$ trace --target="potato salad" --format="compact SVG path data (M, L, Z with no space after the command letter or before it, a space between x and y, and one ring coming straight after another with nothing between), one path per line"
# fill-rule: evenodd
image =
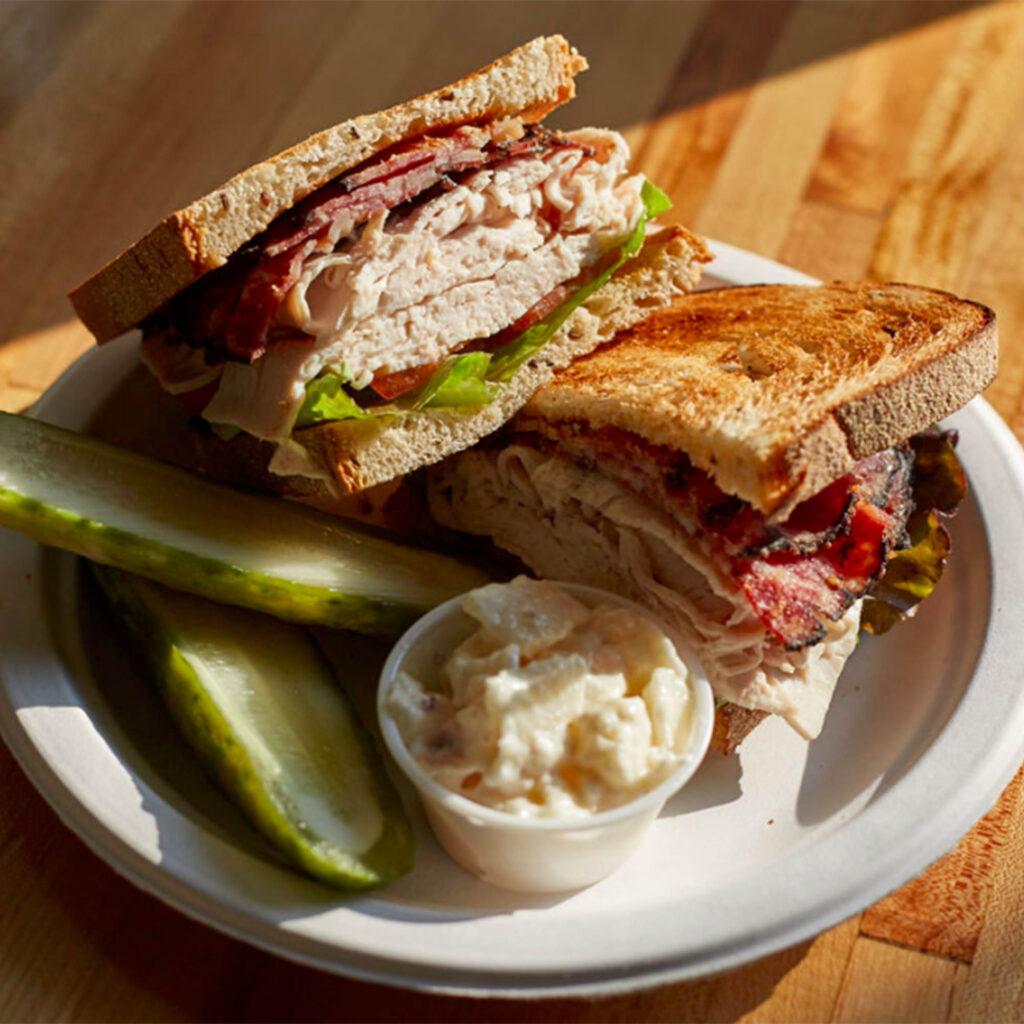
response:
M520 577L508 584L491 584L468 593L461 607L480 626L446 659L435 680L421 680L401 671L389 696L389 709L408 749L429 774L447 788L481 804L522 817L560 817L587 815L621 806L657 785L682 761L689 742L694 700L688 670L669 638L652 618L632 609L610 604L590 607L555 584Z

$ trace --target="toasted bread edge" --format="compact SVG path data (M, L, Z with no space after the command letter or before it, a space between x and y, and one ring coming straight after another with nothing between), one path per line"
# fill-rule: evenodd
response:
M767 712L744 708L732 703L716 706L710 749L725 755L731 755L756 726L769 716Z
M535 123L575 95L574 76L588 65L560 34L534 39L458 81L378 113L358 116L319 132L268 159L247 168L216 189L170 215L137 242L72 291L68 297L79 316L101 344L132 328L208 271L222 265L229 256L305 196L328 181L392 145L423 133L430 127L517 116Z
M958 410L994 380L998 366L998 332L995 313L985 305L934 289L925 289L973 306L981 312L981 325L963 339L903 374L832 410L825 420L812 429L785 454L790 467L802 467L794 485L781 498L764 495L760 509L778 521L785 518L797 504L815 494L851 468L859 460L896 444Z

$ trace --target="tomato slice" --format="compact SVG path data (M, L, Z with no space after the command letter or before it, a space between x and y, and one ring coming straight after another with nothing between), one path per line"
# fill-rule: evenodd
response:
M440 367L440 362L434 363L386 374L377 374L369 385L378 395L386 400L391 400L418 388L427 382Z

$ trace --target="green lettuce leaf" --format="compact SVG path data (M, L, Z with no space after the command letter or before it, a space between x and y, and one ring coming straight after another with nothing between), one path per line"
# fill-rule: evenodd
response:
M892 554L887 562L884 575L872 591L863 608L861 624L865 631L874 635L879 635L907 617L918 604L930 595L941 578L951 547L949 533L939 521L939 515L934 509L921 513L916 511L910 522L912 545Z
M641 199L644 205L646 218L649 222L672 208L672 202L666 194L650 181L644 180L641 191Z
M909 440L915 454L913 473L913 497L915 509L908 522L910 546L890 553L883 576L870 590L862 608L861 629L869 634L880 635L913 614L918 604L930 595L941 578L951 549L951 539L939 517L953 514L966 492L966 477L955 452L956 434L952 431L926 431Z
M449 357L418 394L413 404L414 409L487 405L497 393L497 386L488 382L486 378L492 356L482 351Z
M883 634L906 619L907 613L884 600L871 597L866 597L863 602L860 626L862 632L875 636Z
M593 294L607 283L616 271L640 251L643 245L648 222L672 207L667 195L648 181L644 181L641 193L644 209L634 229L623 245L618 258L600 274L579 289L544 319L523 333L520 337L500 348L493 354L487 380L495 382L507 382L513 377L521 365L542 349L573 312Z
M949 515L954 512L965 495L967 488L966 476L955 452L956 436L955 431L940 431L936 429L919 433L909 440L914 453L914 494L915 508L932 508Z
M370 414L360 407L344 387L351 377L343 363L338 370L328 371L307 384L305 400L294 425L299 428L330 420L354 419L367 419Z

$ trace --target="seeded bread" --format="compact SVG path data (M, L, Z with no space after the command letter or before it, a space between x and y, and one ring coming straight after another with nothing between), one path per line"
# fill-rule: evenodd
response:
M994 313L988 308L941 291L900 284L839 284L820 286L760 286L712 290L687 296L563 371L534 395L515 421L522 429L544 430L566 420L596 427L611 425L636 433L650 442L683 452L724 490L779 518L848 470L858 460L895 443L958 409L991 381L996 373L998 344Z
M532 124L575 95L573 76L586 68L586 61L559 35L537 38L454 84L378 113L356 117L318 133L267 160L246 169L215 190L165 218L159 225L71 293L70 299L79 316L101 344L129 330L207 272L224 264L230 255L312 191L384 149L434 128L516 116Z

